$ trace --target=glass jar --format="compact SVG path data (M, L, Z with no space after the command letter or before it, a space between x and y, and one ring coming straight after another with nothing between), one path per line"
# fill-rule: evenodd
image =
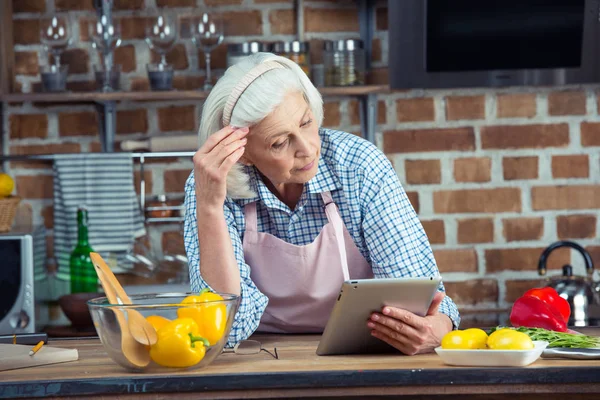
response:
M270 52L269 44L256 41L249 41L251 42L236 43L232 43L228 44L227 51L227 68L235 64L245 57L259 52Z
M342 86L365 85L366 61L364 48L362 40L352 39L345 40L325 41L324 46L323 58L325 73L325 86Z
M146 213L148 218L167 218L173 216L173 210L170 208L165 195L161 194L162 195L158 195L154 201L150 201L147 205L147 209Z
M287 58L297 63L306 74L310 77L310 70L311 66L310 61L309 47L310 47L308 42L292 41L282 41L274 43L272 49L273 53Z

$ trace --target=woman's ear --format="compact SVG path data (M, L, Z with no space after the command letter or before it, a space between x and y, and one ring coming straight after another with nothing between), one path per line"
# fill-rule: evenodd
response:
M254 164L244 155L242 155L239 160L240 163L247 166L251 166Z

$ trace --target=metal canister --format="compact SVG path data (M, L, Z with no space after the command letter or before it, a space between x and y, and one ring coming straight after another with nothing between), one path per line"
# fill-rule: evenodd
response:
M352 39L330 41L324 41L323 58L325 73L325 86L340 86L365 85L365 77L366 63L364 47L362 40Z
M264 43L256 41L249 41L251 42L236 43L232 43L228 44L227 51L227 67L233 65L238 62L245 57L259 52L267 52L271 51L269 43Z
M308 42L294 41L282 41L273 43L272 52L276 54L287 58L297 63L306 74L310 77L310 56L309 49L310 47Z

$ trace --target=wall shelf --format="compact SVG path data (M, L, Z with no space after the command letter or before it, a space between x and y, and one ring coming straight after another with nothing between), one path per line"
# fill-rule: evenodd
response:
M72 103L124 101L161 101L194 100L203 100L207 98L209 92L194 90L170 91L120 91L105 93L107 92L73 92L51 93L15 93L2 96L1 101L9 103L19 103L23 102L42 103ZM389 92L389 85L363 85L365 86L341 87L324 87L318 88L323 97L344 96L362 96L372 94L377 94Z

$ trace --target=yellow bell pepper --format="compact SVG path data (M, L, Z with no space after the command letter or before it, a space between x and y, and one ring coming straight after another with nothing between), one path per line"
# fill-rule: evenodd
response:
M226 306L222 303L209 304L224 299L218 294L213 292L208 289L204 289L197 295L191 295L186 297L180 304L192 304L195 306L179 308L177 312L179 318L189 317L193 319L198 324L200 335L208 340L210 345L214 345L223 337L227 320Z
M189 367L197 364L204 358L208 341L199 335L197 323L192 318L177 318L167 323L157 331L158 340L150 349L150 356L153 361L162 366L169 367Z
M151 315L147 317L146 318L146 319L155 329L157 331L162 327L167 324L170 320L164 317L157 315Z

